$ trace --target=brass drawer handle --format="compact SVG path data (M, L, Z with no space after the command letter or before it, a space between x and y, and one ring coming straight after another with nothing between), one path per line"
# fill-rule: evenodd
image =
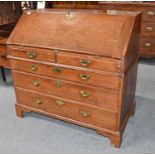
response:
M153 28L151 27L146 27L146 31L151 32L153 31Z
M54 83L57 88L60 88L64 85L62 81L56 80Z
M32 80L32 84L35 86L39 86L40 85L40 81L38 80Z
M33 97L33 101L37 104L39 105L43 104L43 100L39 98L35 97L34 99Z
M147 12L147 16L148 15L152 16L155 15L155 12L151 11Z
M81 96L83 97L87 97L91 95L90 92L86 91L80 91Z
M63 100L58 99L57 98L56 103L58 106L63 106L65 104Z
M80 63L82 66L87 66L91 64L91 61L90 60L82 59L81 58Z
M80 78L84 80L86 80L90 79L90 75L84 74L80 74Z
M28 58L33 59L36 57L36 53L31 51L29 53L29 51L26 53Z
M38 66L36 65L30 65L30 69L34 71L36 71L38 68Z
M54 67L53 70L54 72L59 73L61 72L61 68L59 67Z
M151 46L151 44L149 43L145 43L144 45L146 48L150 48Z
M81 116L86 117L90 116L90 113L86 111L80 111Z

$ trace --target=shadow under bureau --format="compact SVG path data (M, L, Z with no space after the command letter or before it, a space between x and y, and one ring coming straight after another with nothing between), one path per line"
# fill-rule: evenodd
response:
M139 14L135 13L129 13L125 14L113 12L106 14L98 10L85 11L81 10L52 10L30 11L24 13L12 33L7 42L8 46L7 50L11 65L13 75L15 91L17 99L16 108L17 116L23 117L24 112L36 112L90 128L95 129L98 133L109 137L114 146L120 147L123 131L130 115L134 114L135 104L135 92L137 72L139 29Z

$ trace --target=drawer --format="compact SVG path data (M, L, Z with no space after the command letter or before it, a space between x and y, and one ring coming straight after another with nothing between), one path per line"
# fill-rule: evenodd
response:
M142 17L142 21L146 21L155 22L155 9L153 8L149 9L151 8L144 8L143 11Z
M141 38L140 45L140 50L143 52L150 52L154 53L155 51L155 38Z
M154 37L155 35L155 23L153 22L142 22L141 29L141 35L147 37Z
M50 113L55 115L60 116L73 120L94 126L100 127L101 128L105 128L109 129L116 130L117 126L118 113L116 113L108 111L103 110L103 109L92 106L88 106L83 104L82 103L64 99L59 97L48 95L43 94L32 91L27 91L22 89L16 88L17 102L19 104L25 105L29 107L31 107L37 110L39 110Z
M61 64L64 64L74 66L89 68L93 69L106 71L113 72L120 72L120 66L121 66L119 61L114 59L99 57L101 56L94 56L79 54L67 53L67 52L65 53L61 52L57 54L57 62Z
M6 50L6 46L4 45L0 45L0 56L6 56L7 54Z
M41 92L58 96L66 98L75 100L88 104L90 104L102 107L111 109L112 110L118 110L118 99L119 97L117 92L116 91L112 91L89 86L78 84L71 82L66 81L53 78L49 78L42 76L38 76L33 74L29 74L21 72L13 71L14 82L15 86L24 88ZM24 80L24 84L23 82Z
M27 61L23 61L17 60L12 59L11 61L12 69L15 69L21 71L26 71L32 73L48 76L54 77L60 79L61 79L78 82L78 83L85 84L95 85L96 86L103 87L116 90L119 90L120 87L121 77L120 77L116 75L99 73L95 72L90 71L92 70L86 69L82 69L78 70L74 68L68 68L56 65L56 64L51 65L47 64L41 64Z
M30 48L26 47L20 48L21 47L17 48L9 47L7 53L8 51L8 55L16 57L24 58L34 60L36 60L50 62L55 62L55 52L51 50L46 49L34 48Z

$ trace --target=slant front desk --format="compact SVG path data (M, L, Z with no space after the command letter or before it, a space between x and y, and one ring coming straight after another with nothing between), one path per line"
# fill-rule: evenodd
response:
M129 13L125 14L113 12L109 14L105 14L101 11L93 10L89 11L75 10L52 10L46 10L25 12L16 26L8 40L8 56L10 60L13 74L14 84L17 99L16 106L17 117L23 117L25 112L35 112L49 116L96 130L98 133L109 137L114 146L120 147L123 131L127 123L128 117L134 114L135 104L135 92L137 71L139 28L139 14L135 13Z

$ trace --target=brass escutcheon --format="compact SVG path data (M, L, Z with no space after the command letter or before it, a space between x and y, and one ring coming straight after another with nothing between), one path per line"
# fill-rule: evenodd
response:
M65 18L69 20L73 19L74 17L75 19L75 15L72 14L74 13L68 12L65 14Z
M90 116L90 113L86 111L80 111L81 116L86 117Z
M31 59L34 59L36 57L36 53L31 51L27 51L29 52L26 52L27 57Z
M86 67L91 64L91 61L90 60L82 59L81 58L80 63L81 65Z
M54 83L57 88L60 88L64 85L62 81L56 80Z
M35 79L36 80L32 80L32 84L35 86L39 86L40 85L40 81Z
M61 72L61 68L56 66L56 67L53 68L53 71L57 73L60 73Z
M56 103L58 106L63 106L65 104L63 100L59 99L58 100L57 98Z
M90 75L84 74L80 74L80 78L84 80L86 80L90 79Z
M30 64L30 69L34 71L36 71L38 68L38 66L33 64L31 66Z
M86 91L80 91L81 96L83 97L87 97L91 95L90 92Z
M43 102L43 100L37 97L34 97L33 100L36 104L41 105Z

